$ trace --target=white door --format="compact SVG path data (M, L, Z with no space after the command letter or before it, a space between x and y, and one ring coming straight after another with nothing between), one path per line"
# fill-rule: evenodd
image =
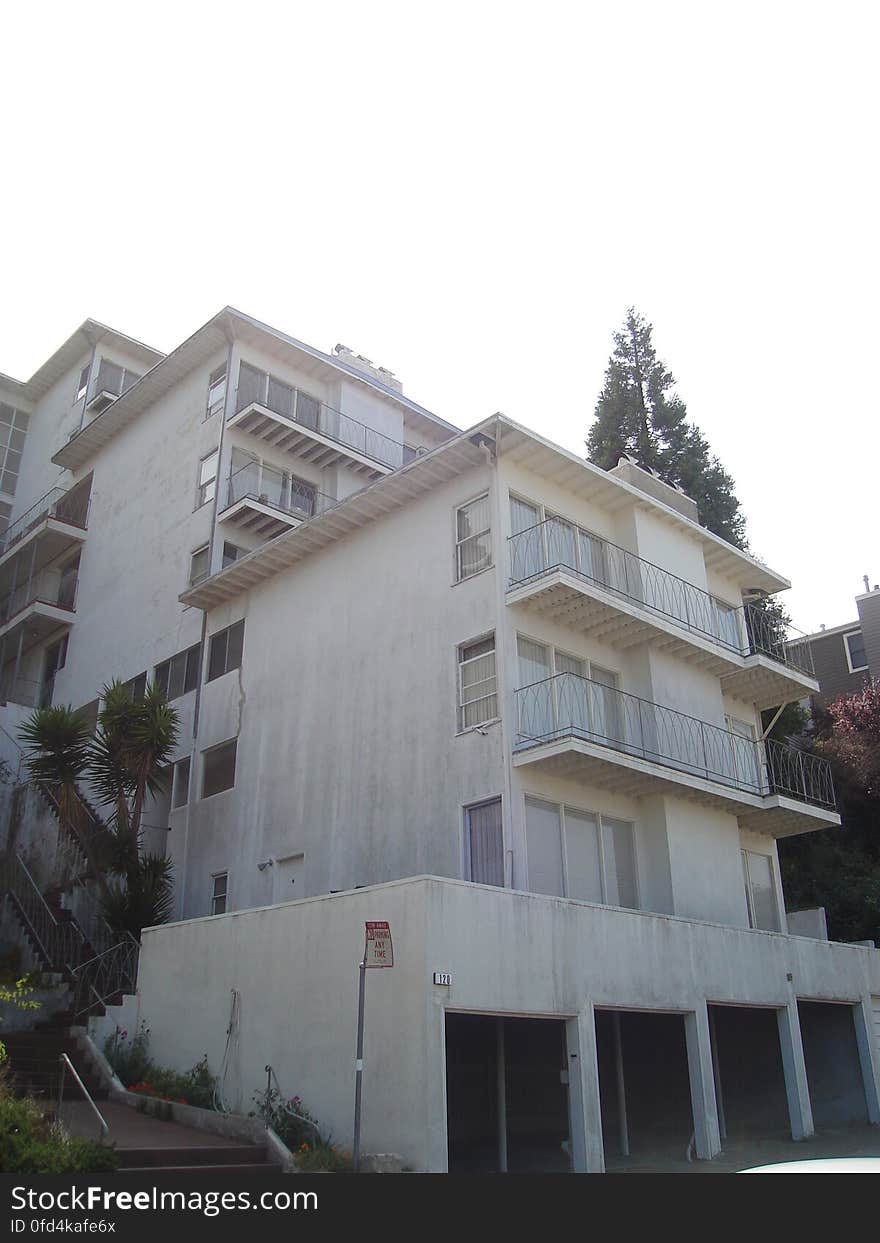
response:
M273 871L273 902L278 903L293 901L305 896L303 883L304 863L304 853L299 853L274 860Z

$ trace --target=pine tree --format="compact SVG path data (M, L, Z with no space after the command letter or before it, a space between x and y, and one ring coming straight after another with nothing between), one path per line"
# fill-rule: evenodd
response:
M686 405L674 391L675 379L657 355L652 342L652 325L633 308L629 309L623 330L614 333L614 346L587 440L588 458L603 469L612 469L625 452L641 466L655 470L665 482L680 486L697 504L701 520L708 529L738 547L746 548L745 523L731 478L714 455L698 428L688 422Z

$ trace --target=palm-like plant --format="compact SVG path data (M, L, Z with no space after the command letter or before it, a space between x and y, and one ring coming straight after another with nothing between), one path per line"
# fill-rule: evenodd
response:
M141 847L143 811L148 795L155 795L163 789L162 770L167 768L177 744L180 716L157 687L149 685L142 700L136 703L125 685L115 680L102 688L102 706L94 739L86 722L67 705L36 710L19 735L30 748L27 764L32 777L55 787L60 818L79 840L99 888L105 917L113 929L138 934L143 926L166 921L170 913L172 890L171 863L162 856L142 854ZM94 837L85 831L80 783L87 783L96 802L108 811L100 824L108 851L95 851Z

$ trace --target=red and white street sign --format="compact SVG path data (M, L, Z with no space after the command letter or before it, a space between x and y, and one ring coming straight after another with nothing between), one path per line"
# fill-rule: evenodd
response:
M366 935L364 962L366 968L393 968L393 948L389 923L385 921L367 921L365 925Z

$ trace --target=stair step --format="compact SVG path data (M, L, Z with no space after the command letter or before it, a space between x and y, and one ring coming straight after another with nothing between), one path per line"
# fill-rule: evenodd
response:
M197 1147L127 1148L119 1151L124 1169L134 1164L137 1168L174 1165L176 1157L188 1167L219 1164L229 1166L265 1164L267 1160L265 1149L249 1145L215 1146Z
M282 1173L280 1164L265 1163L246 1165L242 1164L222 1165L158 1165L135 1167L137 1166L119 1166L119 1172L127 1174L134 1173L144 1173L154 1176L160 1174L176 1174L193 1176L211 1174L250 1176L271 1175Z

